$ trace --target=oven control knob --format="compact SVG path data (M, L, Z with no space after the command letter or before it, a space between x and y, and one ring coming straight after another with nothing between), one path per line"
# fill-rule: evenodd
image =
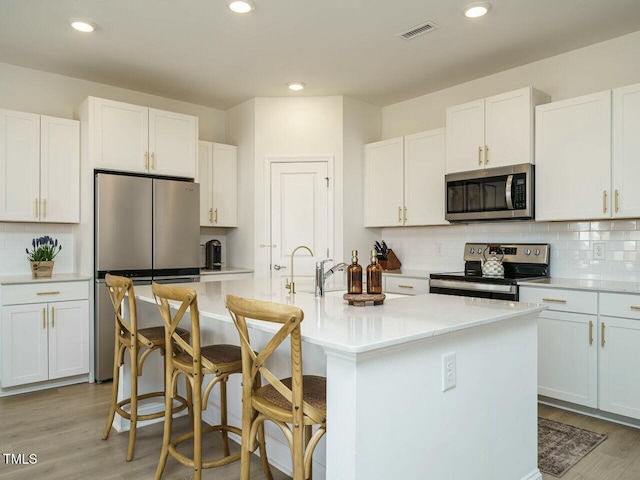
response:
M474 248L472 246L469 250L470 255L471 254L474 254L475 252Z
M541 253L539 249L535 249L534 254L537 256L541 254L539 253Z
M530 249L526 249L525 251L525 255L527 255L527 256L531 254L531 250Z

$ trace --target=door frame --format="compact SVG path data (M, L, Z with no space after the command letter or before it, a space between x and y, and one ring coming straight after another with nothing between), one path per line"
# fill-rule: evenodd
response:
M256 266L260 266L261 270L265 268L265 273L270 276L271 274L270 266L272 262L271 255L272 251L271 244L271 165L275 163L303 163L326 162L329 177L328 198L328 242L330 255L335 255L336 250L335 227L335 167L333 155L283 155L279 156L269 156L265 157L263 165L263 172L265 199L263 203L263 218L265 218L265 229L262 233L262 237L263 241L259 243L259 247L269 248L268 262L256 262Z

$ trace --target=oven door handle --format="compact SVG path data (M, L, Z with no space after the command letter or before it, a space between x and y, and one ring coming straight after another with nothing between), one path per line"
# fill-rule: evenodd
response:
M514 208L512 196L513 175L508 175L506 183L505 191L506 197L506 203L509 210L513 210Z
M430 287L448 288L456 290L478 291L489 292L494 292L515 294L517 291L517 285L491 284L476 282L459 281L455 280L434 279L430 279Z

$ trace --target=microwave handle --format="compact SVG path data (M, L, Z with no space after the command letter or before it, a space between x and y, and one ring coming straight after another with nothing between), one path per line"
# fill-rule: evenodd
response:
M508 175L506 183L505 194L506 192L506 203L509 210L513 210L514 208L512 196L513 175Z

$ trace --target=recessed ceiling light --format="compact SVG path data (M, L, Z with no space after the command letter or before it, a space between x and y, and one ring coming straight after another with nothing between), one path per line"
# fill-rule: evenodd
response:
M467 5L464 9L464 15L469 18L477 18L483 16L491 9L491 4L484 2L477 2L479 3L474 3Z
M243 13L248 13L255 9L255 5L252 0L232 0L228 2L229 9L236 13L245 14Z
M305 84L301 82L289 82L287 85L290 90L295 91L299 91L304 89L305 88Z
M70 21L71 26L76 30L85 33L90 33L96 30L96 24L92 22L85 20L72 18Z

